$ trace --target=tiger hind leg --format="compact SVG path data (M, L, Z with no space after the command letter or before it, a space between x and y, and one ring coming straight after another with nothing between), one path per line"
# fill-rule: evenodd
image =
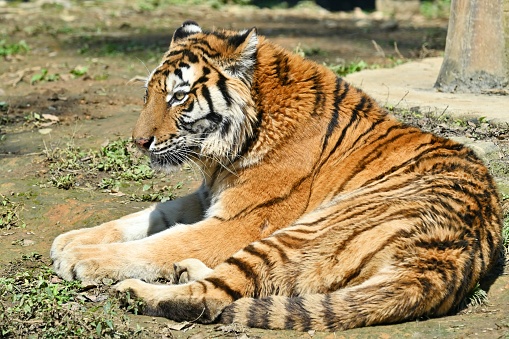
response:
M325 253L318 256L311 256L311 251L317 248L311 239L301 241L297 237L281 232L266 239L252 243L218 266L203 279L181 285L165 286L150 285L137 280L126 280L116 287L121 292L127 291L145 301L144 314L164 317L178 321L239 323L247 326L271 329L322 330L340 330L364 326L392 323L423 317L444 315L460 302L471 289L479 277L480 262L471 261L471 250L460 246L444 247L444 237L440 235L423 240L428 236L422 236L420 245L416 247L414 243L401 244L376 251L381 257L371 259L380 263L375 266L364 265L368 273L359 272L358 276L365 275L362 281L349 283L340 277L348 275L347 262L337 262L329 269L323 265L332 258ZM289 248L294 247L300 250L281 251L283 242ZM330 250L334 253L334 247L326 247L325 251ZM324 237L315 240L324 243Z

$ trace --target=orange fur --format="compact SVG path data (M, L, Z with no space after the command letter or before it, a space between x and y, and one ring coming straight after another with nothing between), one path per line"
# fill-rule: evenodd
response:
M204 174L204 184L193 194L116 221L62 235L55 240L52 251L56 271L64 278L96 281L106 277L124 280L117 285L118 291L130 291L145 301L144 313L182 320L238 322L255 327L332 330L396 322L426 316L443 316L456 308L479 280L495 265L501 242L501 213L495 185L486 168L471 150L459 144L400 123L385 113L368 95L346 83L327 68L290 53L258 36L255 30L203 32L194 22L187 22L175 32L170 48L147 82L146 102L133 133L134 141L151 156L154 166L171 169L186 161L194 162ZM177 281L199 279L182 285L160 286L139 281L152 281L162 276ZM196 258L215 270L208 269L187 258ZM187 272L182 280L179 272Z

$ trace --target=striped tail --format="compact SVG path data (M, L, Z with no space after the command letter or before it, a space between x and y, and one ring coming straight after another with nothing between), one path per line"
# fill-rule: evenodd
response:
M471 280L462 286L456 282L454 290L442 280L430 279L423 277L410 279L402 275L398 277L394 274L389 280L377 275L358 286L346 288L327 294L311 294L293 297L279 296L272 296L260 299L248 298L239 299L224 309L219 320L222 323L236 323L251 327L270 329L287 329L303 331L315 330L324 331L333 331L373 325L395 323L418 318L424 316L439 316L447 313L463 299L472 287Z

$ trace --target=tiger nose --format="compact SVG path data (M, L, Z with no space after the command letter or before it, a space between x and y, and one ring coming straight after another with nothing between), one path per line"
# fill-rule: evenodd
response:
M143 150L148 150L154 139L154 137L149 137L151 138L138 138L134 139L134 144L135 142L136 146Z

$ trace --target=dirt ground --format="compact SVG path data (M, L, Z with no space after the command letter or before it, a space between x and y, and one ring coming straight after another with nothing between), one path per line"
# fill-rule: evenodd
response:
M381 18L378 14L350 13L330 13L315 8L276 10L237 7L177 6L146 9L127 1L87 1L82 3L61 1L61 5L51 5L41 1L24 4L8 5L0 0L0 36L11 44L24 40L29 47L29 52L6 56L0 63L0 194L17 198L24 205L20 215L27 227L0 230L0 264L5 264L25 254L36 252L48 258L49 248L55 236L68 230L95 225L141 209L151 203L130 200L116 192L87 185L65 190L48 185L48 154L71 143L83 149L98 149L108 141L129 137L140 110L143 92L140 82L131 80L144 76L158 64L161 55L169 43L173 30L187 19L195 20L204 28L220 27L240 29L256 26L261 34L289 49L303 51L310 58L331 64L364 62L370 65L389 67L409 59L439 55L444 47L447 22L416 17L409 21L398 22ZM498 279L490 289L489 304L476 308L470 308L450 317L326 334L251 330L226 332L211 326L194 325L186 330L167 330L168 320L143 317L135 317L142 325L152 327L155 337L192 337L196 338L230 336L260 337L379 338L408 337L475 337L493 338L509 336L509 280L506 275ZM182 195L193 189L199 183L193 172L183 171L163 180L178 186L177 194Z

